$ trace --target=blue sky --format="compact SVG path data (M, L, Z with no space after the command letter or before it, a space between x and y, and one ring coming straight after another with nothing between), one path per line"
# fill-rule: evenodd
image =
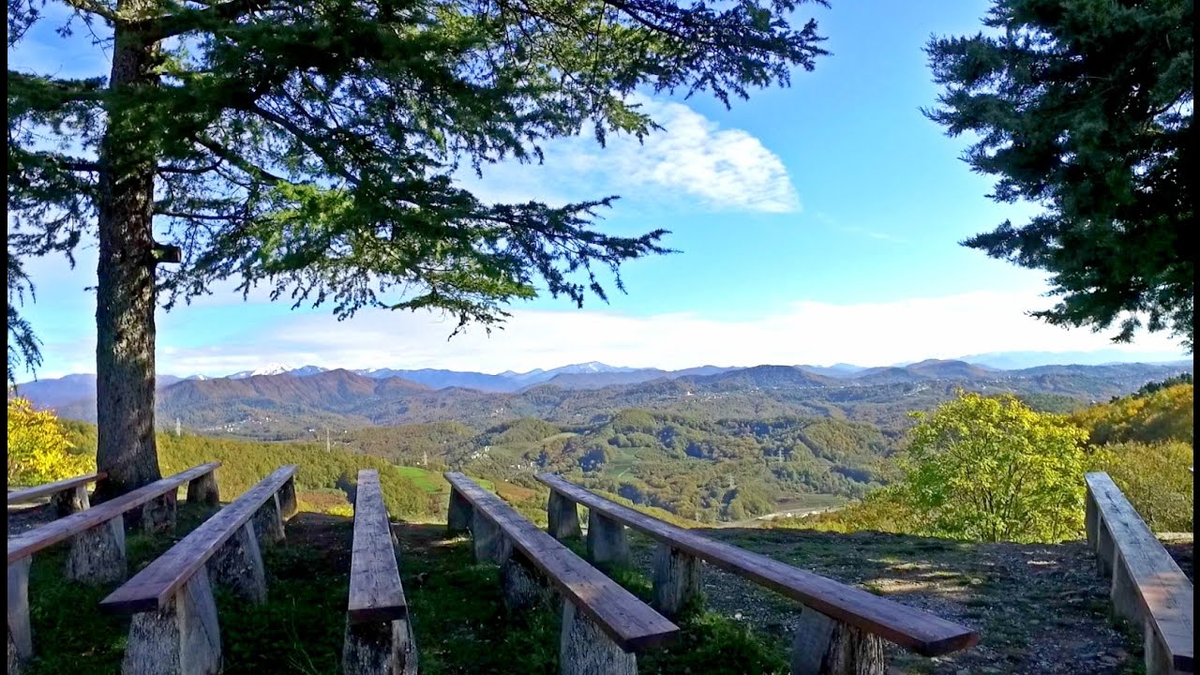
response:
M869 365L997 351L1087 351L1111 348L1106 335L1047 327L1024 314L1049 305L1043 274L1014 267L958 245L964 237L1031 214L1030 206L1001 207L986 199L992 179L974 174L958 158L969 139L947 137L918 111L937 100L922 48L930 35L977 32L988 3L936 1L893 3L835 0L831 9L803 5L794 21L816 15L832 55L819 60L815 72L796 71L790 88L759 91L727 110L714 98L644 98L645 105L667 129L643 144L617 138L602 150L589 137L550 143L544 167L500 165L472 185L485 197L499 200L536 198L554 202L620 193L616 207L605 213L604 229L631 234L662 227L673 231L666 243L682 253L629 263L622 273L629 292L576 310L569 302L545 297L517 305L506 329L488 336L477 330L446 342L453 324L433 316L371 311L339 323L324 309L294 311L255 292L248 303L228 288L216 288L213 295L159 316L159 372L218 375L271 362L352 367L443 367L489 371L518 370L592 360L635 366L741 365L850 362ZM42 377L94 370L94 296L83 289L95 284L95 251L84 250L73 272L58 258L31 263L39 300L24 310L46 343ZM72 75L107 72L107 57L78 34L66 45L47 28L9 52L11 65L27 70ZM1167 335L1142 336L1128 348L1129 358L1166 358L1182 354Z

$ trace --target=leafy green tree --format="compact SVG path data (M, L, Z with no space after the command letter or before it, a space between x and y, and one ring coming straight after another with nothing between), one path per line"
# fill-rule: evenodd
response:
M591 131L602 145L611 133L646 136L656 125L633 101L635 92L709 92L727 104L754 88L787 83L793 66L811 70L822 51L815 21L787 22L801 0L740 0L722 8L660 0L197 0L61 0L73 22L80 19L98 36L97 55L112 59L109 78L73 79L11 69L8 74L9 254L16 257L73 251L86 234L99 239L97 335L98 462L110 477L96 487L102 498L158 478L154 430L154 312L162 292L167 306L205 292L218 280L237 279L243 292L261 284L296 304L330 305L340 319L364 307L446 311L460 322L490 326L506 318L506 303L534 295L538 286L581 305L587 295L606 297L597 269L611 271L620 290L619 266L627 260L664 252L661 229L633 238L607 235L593 227L596 214L613 196L562 206L486 203L459 185L458 174L503 160L540 161L545 140ZM8 0L10 54L33 25L63 13L45 11L45 0ZM23 335L14 320L13 285L28 291L30 280L10 270L10 337Z
M993 231L972 237L963 244L1020 266L1050 271L1056 306L1033 314L1053 324L1104 330L1117 323L1116 341L1128 341L1143 322L1150 331L1171 330L1190 351L1193 346L1194 263L1189 234L1193 226L1195 189L1192 167L1193 47L1194 14L1192 0L1155 0L1144 2L1094 2L1086 0L996 0L983 22L990 30L970 37L932 38L926 47L935 82L945 87L937 109L923 111L953 136L968 132L978 137L963 157L975 172L999 177L990 198L1003 204L1026 200L1043 210L1020 227L1006 221Z
M931 413L912 413L918 422L910 433L910 443L903 461L905 475L900 488L917 521L929 534L984 541L1055 542L1078 533L1082 529L1086 431L1068 422L1063 416L1035 412L1011 395L985 397L976 393L961 393L957 399L947 402Z

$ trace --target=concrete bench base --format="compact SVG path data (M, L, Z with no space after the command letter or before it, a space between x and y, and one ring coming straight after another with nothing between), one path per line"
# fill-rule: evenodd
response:
M122 665L122 675L216 675L222 668L221 645L216 607L207 571L202 567L175 595L166 608L157 611L137 613L132 619L125 656Z

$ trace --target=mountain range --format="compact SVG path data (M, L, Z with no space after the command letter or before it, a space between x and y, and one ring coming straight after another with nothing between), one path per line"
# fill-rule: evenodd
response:
M886 432L906 426L908 411L931 408L961 388L1060 398L1055 404L1068 406L1130 393L1148 382L1192 371L1190 360L1166 364L1052 365L1016 370L1002 370L955 360L929 360L904 366L866 368L844 365L825 368L782 365L730 368L708 366L679 370L617 368L595 363L521 373L486 374L440 370L344 370L267 368L274 374L239 373L222 379L160 377L156 409L161 426L180 423L199 432L281 440L302 437L320 428L344 429L453 420L478 428L521 417L535 417L569 425L591 423L626 407L683 411L717 419L801 415L842 418L875 423ZM89 374L17 384L17 392L42 408L54 408L63 418L95 421L95 377Z

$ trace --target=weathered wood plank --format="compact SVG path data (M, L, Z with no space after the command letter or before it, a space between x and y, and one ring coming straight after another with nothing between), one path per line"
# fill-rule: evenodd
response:
M82 487L107 477L106 472L95 472L54 482L14 491L7 492L8 504L22 503L34 500L78 487Z
M496 496L486 491L461 473L449 472L444 476L477 513L481 512L500 528L513 547L557 588L567 602L575 606L594 623L625 652L667 644L678 638L678 627L649 607L544 531L522 516Z
M858 628L925 656L937 656L970 647L979 641L978 634L968 628L868 592L704 536L659 520L599 496L551 474L544 473L537 476L538 480L575 502L646 534L657 540L800 602L828 617Z
M407 606L402 587L388 515L383 499L377 470L362 469L358 474L355 504L350 582L349 587L348 618L350 624L390 621L407 618Z
M1193 585L1135 510L1132 505L1106 473L1096 472L1085 475L1089 500L1094 500L1101 542L1112 538L1113 599L1118 611L1135 625L1145 624L1161 642L1174 668L1186 672L1194 672L1194 596Z
M192 468L180 473L154 482L111 500L83 511L78 512L9 538L8 543L8 563L13 562L79 534L162 495L197 477L213 471L220 466L220 462L213 462Z
M161 556L112 593L101 602L101 609L108 612L127 614L164 610L175 594L239 529L249 521L260 507L274 496L281 486L294 475L297 465L287 465L277 469L233 502L208 519Z

